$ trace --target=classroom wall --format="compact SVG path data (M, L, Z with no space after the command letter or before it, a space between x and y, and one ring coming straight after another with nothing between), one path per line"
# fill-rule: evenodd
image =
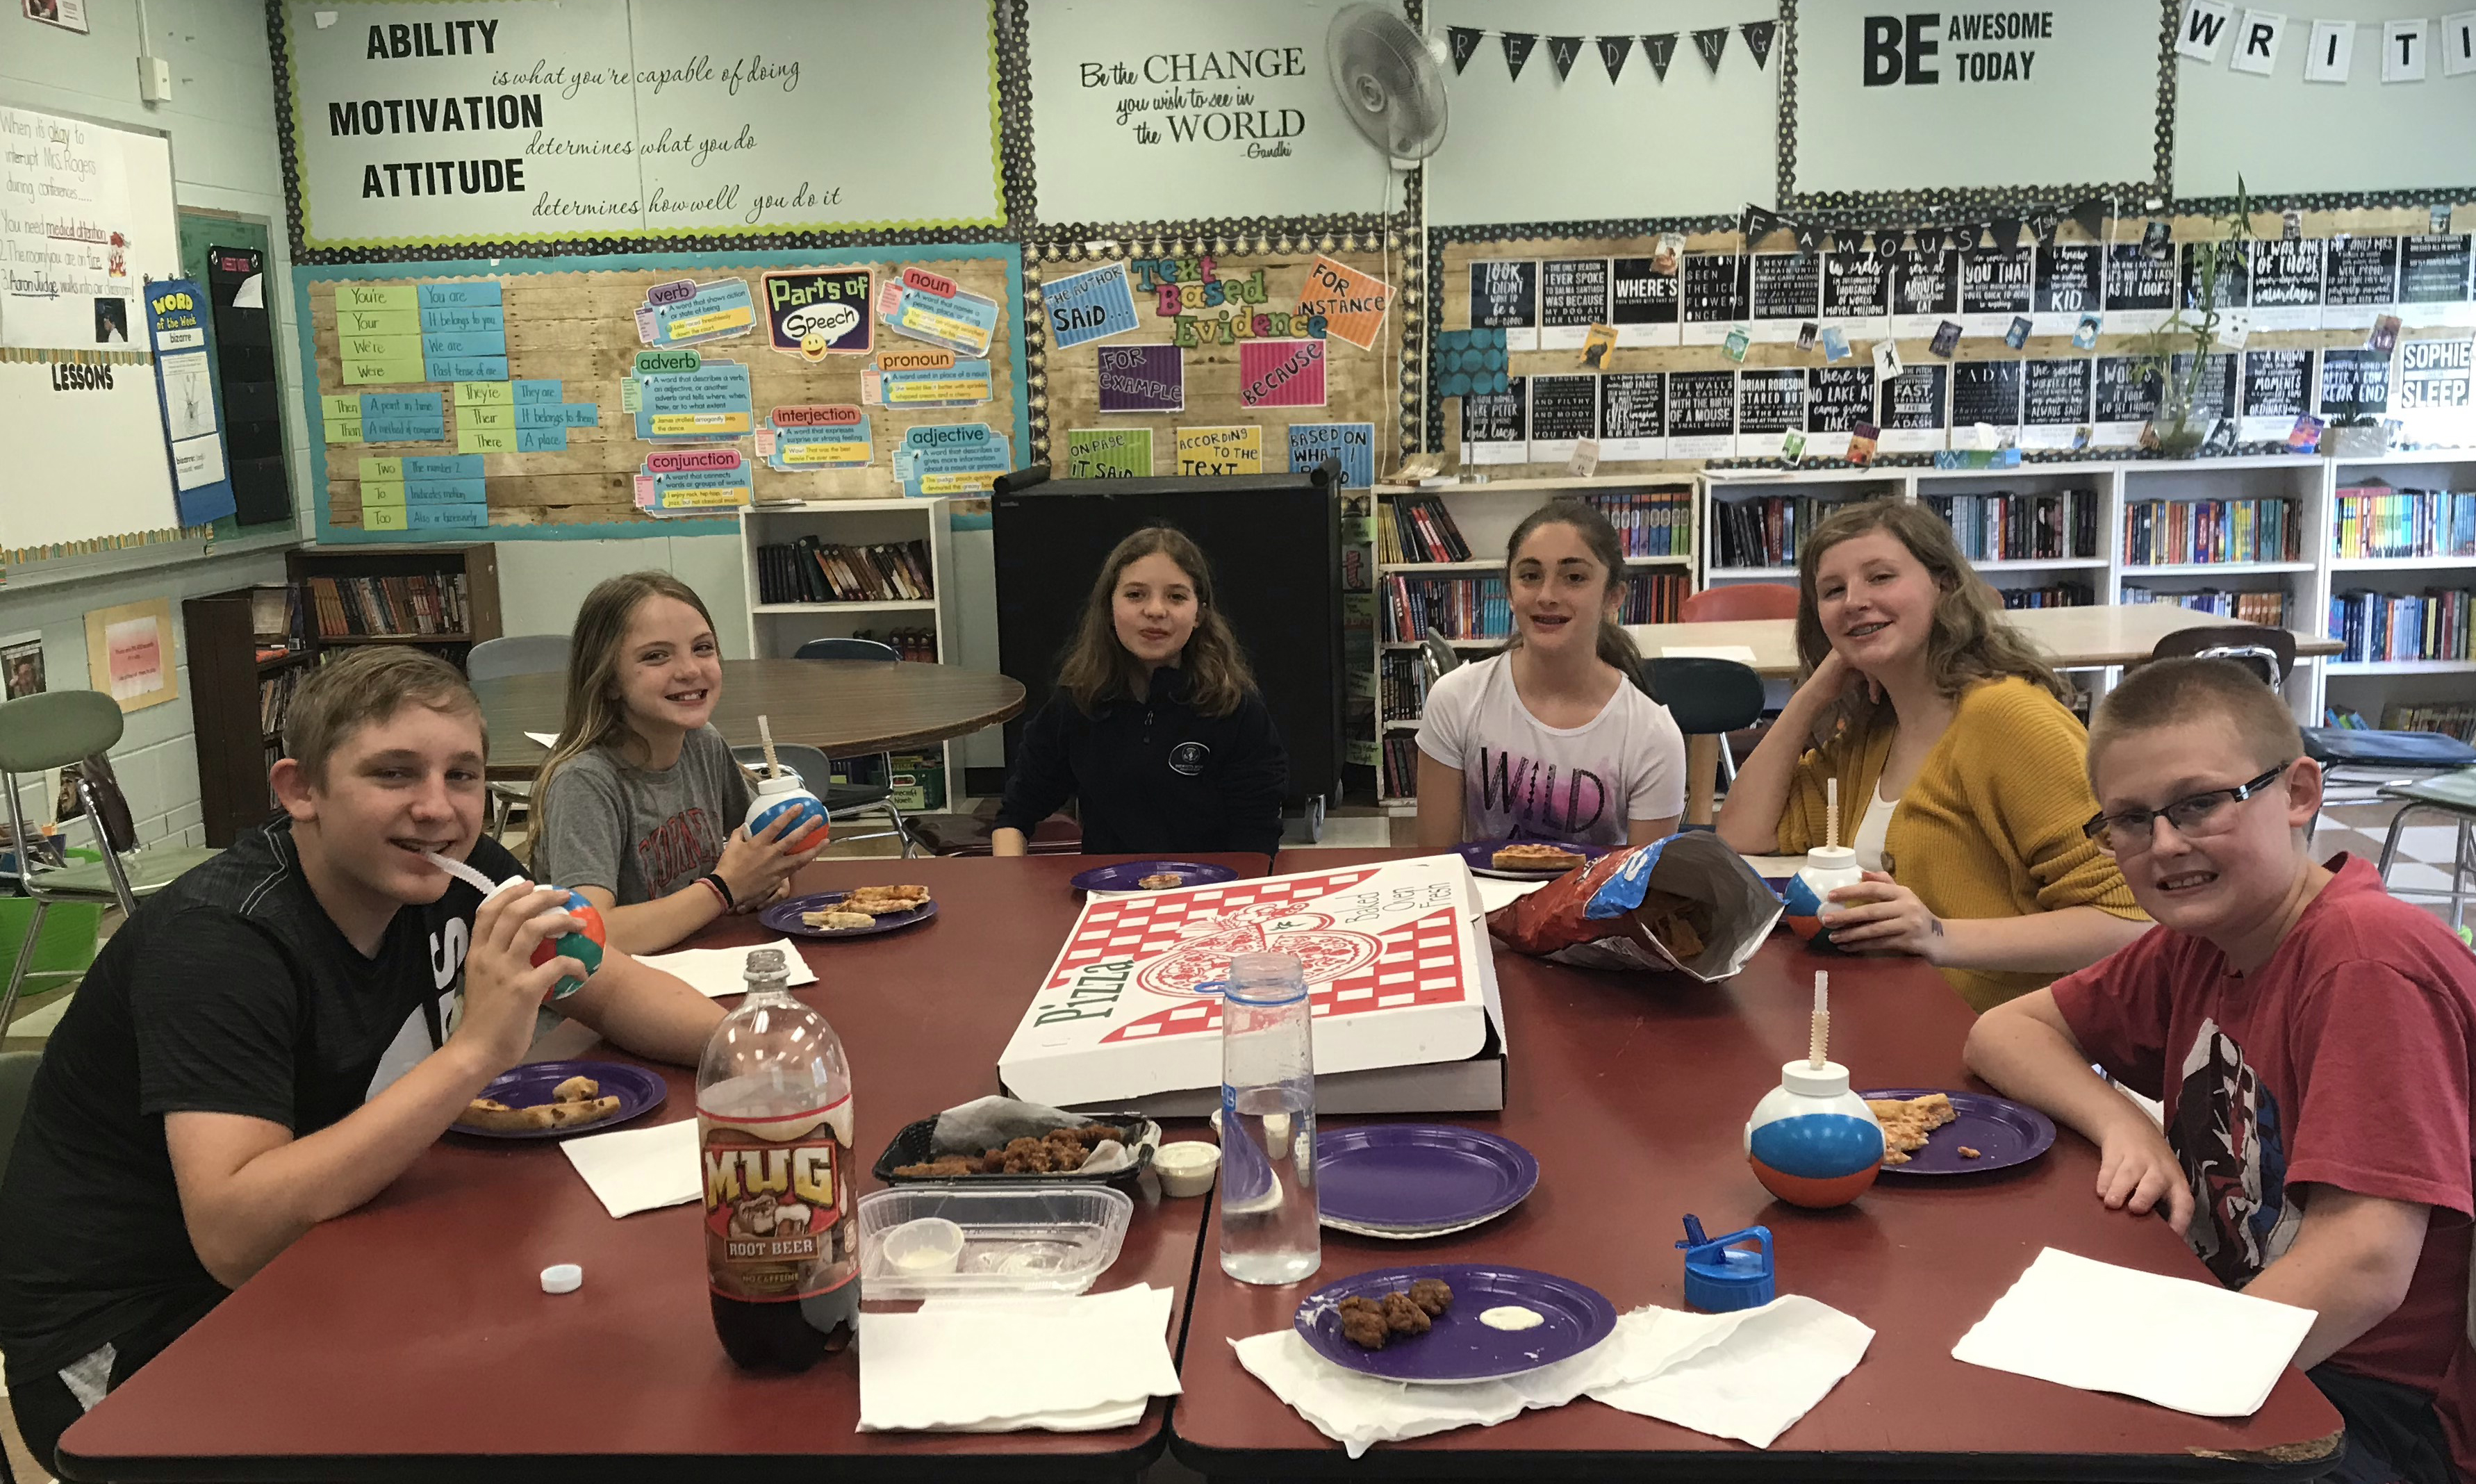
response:
M287 393L301 386L297 350L288 332L290 267L263 8L257 0L148 0L153 51L171 62L174 84L170 102L147 106L137 97L139 34L136 0L87 0L90 34L79 35L26 21L12 5L0 14L0 100L169 133L178 206L258 215L273 225L267 301L285 321L277 336ZM262 551L165 565L136 566L116 575L57 584L23 567L0 590L0 635L41 631L52 685L83 685L87 669L84 615L90 609L159 596L181 598L284 579L281 554ZM203 843L184 641L181 700L133 713L114 762L142 839ZM296 511L306 508L306 416L297 395L287 397L285 440ZM30 818L50 819L51 800L29 793Z

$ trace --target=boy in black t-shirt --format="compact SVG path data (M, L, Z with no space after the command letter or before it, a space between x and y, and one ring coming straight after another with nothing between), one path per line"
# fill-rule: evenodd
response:
M491 1079L526 1055L543 999L560 977L584 974L573 958L529 964L534 946L571 927L561 895L540 889L482 896L424 859L422 849L463 859L495 880L524 873L504 848L483 837L484 741L478 704L462 677L443 660L409 649L374 646L320 668L300 685L271 780L284 814L147 902L106 946L48 1044L0 1194L0 1342L12 1404L30 1449L48 1469L65 1427L313 1225L359 1206L394 1181ZM723 1011L679 979L613 952L559 1010L637 1054L691 1065Z

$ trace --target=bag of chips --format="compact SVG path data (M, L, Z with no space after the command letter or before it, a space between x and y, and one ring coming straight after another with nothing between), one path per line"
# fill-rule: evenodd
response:
M1516 952L1589 968L1681 972L1708 983L1739 971L1778 922L1785 905L1746 861L1712 833L1698 830L1610 853L1556 878L1488 915L1490 930Z

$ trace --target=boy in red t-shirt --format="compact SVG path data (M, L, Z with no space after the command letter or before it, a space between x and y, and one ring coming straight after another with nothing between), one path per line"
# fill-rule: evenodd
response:
M2296 1359L2347 1421L2348 1454L2332 1480L2443 1482L2476 1475L2476 1355L2467 1343L2471 1218L2471 1081L2476 1081L2476 960L2434 916L2393 899L2361 858L2316 865L2303 836L2321 804L2321 779L2285 705L2245 669L2223 660L2169 659L2137 669L2100 705L2090 730L2089 773L2103 812L2089 825L2159 928L2091 968L1986 1013L1968 1038L1968 1066L1990 1083L2066 1121L2099 1147L2098 1197L2110 1207L2164 1215L2225 1285L2316 1312ZM2125 1086L2164 1101L2165 1129L2090 1070L2093 1059Z

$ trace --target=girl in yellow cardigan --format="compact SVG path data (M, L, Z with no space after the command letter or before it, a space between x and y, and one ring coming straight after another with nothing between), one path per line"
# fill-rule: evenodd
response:
M2106 956L2149 928L2112 859L2081 831L2096 807L2085 775L2086 730L2062 703L2067 686L2006 620L1994 591L1970 569L1944 523L1919 503L1888 498L1845 507L1822 520L1800 551L1797 643L1808 676L1737 778L1717 824L1721 838L1743 853L1799 853L1824 840L1825 779L1840 779L1840 839L1856 847L1866 880L1833 893L1832 941L1852 950L1917 953L1937 966L1975 1009L1989 1008Z

